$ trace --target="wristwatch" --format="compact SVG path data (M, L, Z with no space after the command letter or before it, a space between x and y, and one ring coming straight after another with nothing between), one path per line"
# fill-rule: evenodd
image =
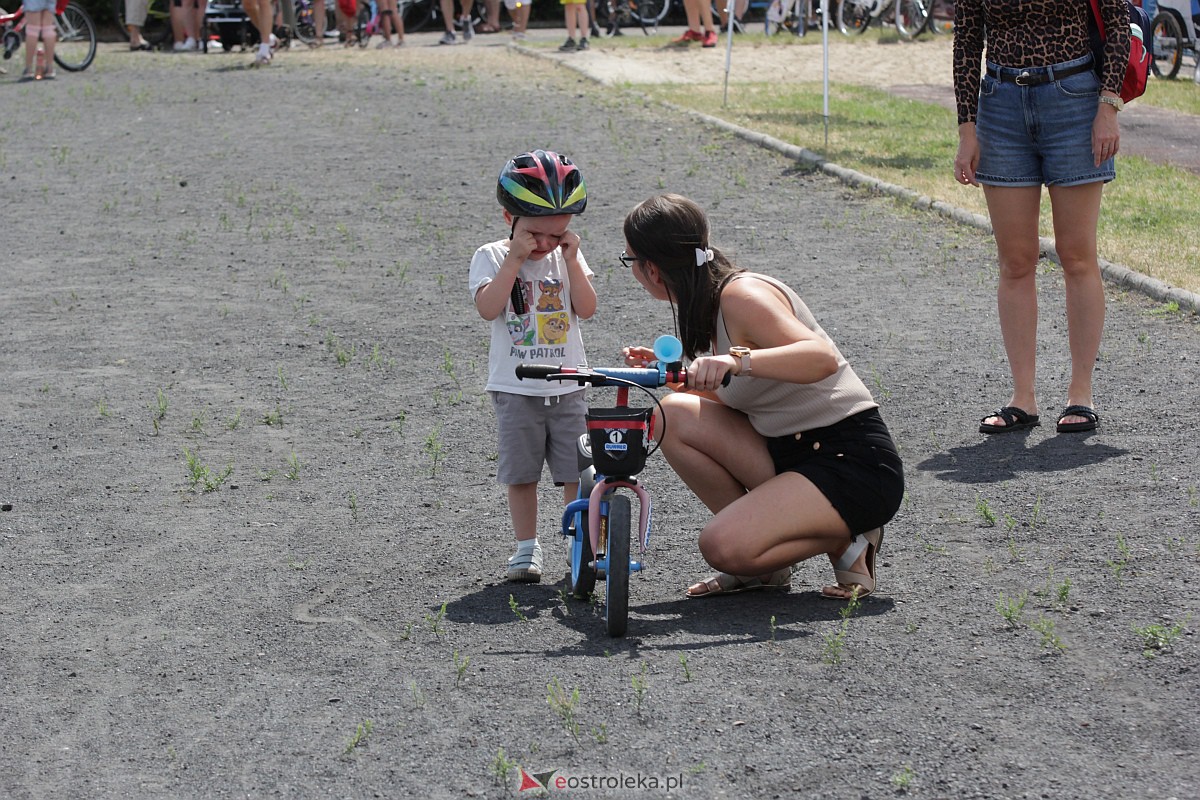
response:
M751 365L751 350L743 346L732 346L729 351L729 355L733 356L739 363L738 376L750 376L752 372Z
M1118 112L1123 110L1124 102L1118 97L1113 97L1101 94L1099 97L1099 102L1110 105L1115 108Z

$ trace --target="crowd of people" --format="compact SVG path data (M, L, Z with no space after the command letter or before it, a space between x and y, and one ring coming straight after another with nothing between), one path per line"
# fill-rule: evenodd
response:
M485 16L477 24L472 13L473 0L437 0L444 31L438 41L439 46L471 42L476 34L502 33L501 0L484 0ZM268 65L282 41L275 31L296 23L282 6L276 7L273 0L241 0L242 7L259 43L254 60L254 66ZM205 50L206 0L172 0L170 4L171 41L162 48L179 54ZM567 39L558 49L562 52L586 51L590 48L589 39L601 36L596 9L596 0L561 0ZM681 47L697 41L704 48L716 47L718 34L708 0L684 0L688 29L671 43ZM398 48L405 44L405 31L397 0L378 0L377 49ZM144 37L143 30L148 14L149 0L124 0L126 29L131 52L152 52L156 47ZM332 8L340 42L348 46L360 46L355 30L356 0L333 0ZM524 0L503 0L512 39L519 42L526 38L532 4ZM325 43L327 27L327 0L312 0L314 37L310 46L319 47ZM51 0L33 0L44 3Z

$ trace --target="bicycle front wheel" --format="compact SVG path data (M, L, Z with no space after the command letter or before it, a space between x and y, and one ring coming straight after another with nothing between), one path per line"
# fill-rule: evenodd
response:
M861 0L843 0L839 6L837 19L840 32L844 35L849 36L861 35L871 22L870 4Z
M1178 21L1171 13L1161 12L1155 16L1151 26L1153 34L1152 41L1153 53L1152 70L1159 78L1174 79L1180 70L1182 59L1182 30Z
M657 26L667 14L671 0L638 0L631 5L631 13L634 21L644 26Z
M895 27L902 39L909 40L914 39L924 31L929 21L929 8L930 0L897 0L895 15Z
M631 505L628 497L624 495L612 495L609 504L607 540L606 599L606 621L608 634L613 637L623 636L627 630L629 594Z
M90 16L82 7L73 2L69 2L62 13L56 16L55 22L58 38L53 60L63 68L72 72L84 70L91 64L95 56L97 39L96 28Z
M569 588L573 597L580 600L587 600L594 590L596 578L595 558L590 540L587 516L586 511L575 515L571 535L568 539L570 565ZM589 497L595 483L595 469L589 465L581 473L577 498L582 499Z

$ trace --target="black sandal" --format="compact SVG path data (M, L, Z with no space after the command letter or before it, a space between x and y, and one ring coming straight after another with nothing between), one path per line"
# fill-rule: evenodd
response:
M1065 408L1059 416L1056 430L1060 433L1067 433L1091 431L1097 428L1099 421L1099 415L1091 407L1080 405L1072 405ZM1084 422L1064 423L1063 419L1070 416L1078 416L1086 418Z
M981 419L979 432L987 434L998 434L1028 429L1040 426L1039 415L1032 415L1017 407L1005 406ZM986 420L993 417L999 417L1004 421L1005 425L985 424Z

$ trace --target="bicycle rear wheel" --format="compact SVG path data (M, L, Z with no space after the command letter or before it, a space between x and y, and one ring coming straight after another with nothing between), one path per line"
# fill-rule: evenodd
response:
M308 45L314 44L317 40L315 24L316 20L311 3L307 0L294 0L295 16L296 21L295 28L295 35L302 42ZM287 2L291 0L283 0Z
M91 18L82 7L73 2L69 2L62 13L54 17L58 38L53 60L63 68L72 72L84 70L91 64L95 57L97 38L95 26Z
M606 621L608 635L615 637L623 636L627 630L629 594L631 505L628 497L624 495L612 495L609 504L607 540L606 598Z
M373 5L363 0L358 1L354 31L357 43L360 48L366 48L369 42L370 34L368 31L368 27L373 18Z
M657 26L667 14L670 4L670 0L636 0L631 6L631 14L635 22L639 23L644 26Z
M839 5L837 18L838 22L838 28L843 35L850 36L862 35L872 20L870 13L871 3L860 0L843 0Z
M401 0L398 10L403 22L406 33L422 31L433 19L435 3L431 0Z
M169 13L170 7L170 0L150 0L146 17L141 29L142 37L151 44L156 46L161 44L171 36L172 32ZM125 0L113 0L112 6L113 18L117 21L120 35L127 41L129 37L125 15Z
M1151 27L1153 33L1152 42L1153 53L1152 70L1159 78L1174 79L1181 68L1183 47L1181 26L1176 18L1170 13L1160 12L1153 20Z
M897 0L897 5L895 17L895 26L897 31L902 39L909 40L916 38L925 30L930 18L929 7L930 0Z

